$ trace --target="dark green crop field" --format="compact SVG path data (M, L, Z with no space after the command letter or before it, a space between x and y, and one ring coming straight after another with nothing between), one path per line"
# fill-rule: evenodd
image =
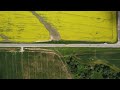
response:
M31 52L27 51L22 53L23 52L7 52L9 51L3 52L4 51L0 52L0 78L3 79L58 79L71 78L71 77L67 71L66 67L65 66L61 60L60 59L58 55L53 52L47 52L43 51L39 52Z
M0 78L3 79L48 79L120 79L120 48L76 48L78 47L70 48L65 47L59 48L61 47L49 48L51 47L47 48L24 48L25 51L23 52L19 52L19 48L15 49L16 48L0 48Z

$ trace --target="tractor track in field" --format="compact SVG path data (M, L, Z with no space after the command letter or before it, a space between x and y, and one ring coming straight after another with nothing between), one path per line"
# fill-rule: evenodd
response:
M0 34L0 36L3 40L0 42L11 42L8 37L3 34Z
M52 26L51 25L51 24L44 20L45 19L34 11L31 11L34 16L36 16L36 18L40 21L38 22L42 23L49 32L51 39L49 40L53 41L57 41L61 40L61 37L58 31Z

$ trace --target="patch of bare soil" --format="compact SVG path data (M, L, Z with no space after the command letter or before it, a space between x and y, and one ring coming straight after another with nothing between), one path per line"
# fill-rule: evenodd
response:
M19 51L21 49L19 48L13 48L15 47L11 48L7 47L8 48L3 47L5 48L0 47L0 51L13 52Z

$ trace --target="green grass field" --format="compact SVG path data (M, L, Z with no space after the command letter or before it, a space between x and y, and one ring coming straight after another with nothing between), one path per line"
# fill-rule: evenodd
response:
M26 51L22 53L17 51L17 53L15 50L11 49L12 50L4 51L1 50L0 55L0 79L64 79L68 78L67 79L71 78L70 74L67 71L67 69L63 62L60 60L59 56L52 51L48 52L50 51L45 51L45 50L37 52L32 51L30 52L31 51Z
M63 60L65 64L66 62L68 66L68 70L72 73L73 78L80 79L120 79L120 54L119 56L120 52L120 48L79 48L75 47L73 48L49 48L53 50L54 50L62 56L63 56L62 60Z
M25 52L19 52L19 48L15 49L16 48L0 48L0 78L3 79L15 79L19 78L24 79L72 79L84 79L93 79L91 78L98 79L96 78L102 79L106 77L104 76L111 78L115 79L116 78L120 78L120 53L120 48L75 48L64 48L66 47L58 48L52 48L48 47L50 48L24 48L25 50ZM82 76L87 75L84 77Z
M60 34L61 40L57 42L67 42L67 41L71 43L72 42L95 42L100 43L102 42L113 43L117 42L117 19L116 12L114 11L89 11L91 12L83 11L37 11L35 12L45 20L43 21L45 21L51 25L51 27L55 28L58 32ZM43 23L38 20L38 18L29 11L0 11L0 42L26 43L41 42L49 42L51 41L50 37L49 32L45 27Z
M80 56L78 57L84 60L88 60L94 58L92 59L96 58L97 60L97 58L103 60L105 60L111 63L112 64L116 65L116 66L120 67L120 54L119 56L120 52L120 48L83 48L85 47L81 48L75 47L74 48L70 47L72 48L63 47L59 48L49 48L53 50L54 50L65 57L73 56L77 54Z

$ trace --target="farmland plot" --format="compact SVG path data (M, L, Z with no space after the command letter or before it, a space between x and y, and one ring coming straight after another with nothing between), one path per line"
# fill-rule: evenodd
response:
M44 41L42 42L47 41L50 39L49 34L49 33L46 29L43 24L41 24L37 18L33 15L32 14L31 12L27 11L1 11L0 14L0 42L25 42L23 43L28 42Z
M60 34L62 40L75 41L95 42L106 42L113 43L117 42L117 29L116 12L108 11L42 11L37 11L37 13L43 17L47 22L51 23L51 25L57 29Z
M54 50L63 56L63 59L62 59L66 64L67 62L68 68L72 74L73 78L80 79L120 79L120 54L119 56L120 52L120 48L76 48L78 47L71 48L67 48L63 47L65 48L49 48L53 50Z
M114 11L34 11L43 19L39 20L32 12L28 11L1 11L0 14L0 42L16 42L21 43L34 42L46 42L51 41L51 34L50 36L51 32L53 35L52 37L56 37L56 39L54 38L52 39L59 41L72 41L91 42L104 42L113 43L117 42L117 21L116 12ZM51 31L50 32L50 28L54 28L56 30ZM56 35L60 35L61 36L56 36Z
M120 78L120 52L120 48L77 48L58 47L54 48L50 47L44 48L28 48L26 47L24 52L19 52L19 47L18 49L12 48L8 48L8 50L4 48L0 48L0 78L3 79L15 79L19 78L26 79L73 79L84 79L115 79Z
M37 52L33 51L26 51L22 53L23 52L9 51L11 52L7 51L1 51L0 54L0 78L3 79L67 79L71 78L71 76L67 70L67 69L64 63L62 62L60 57L54 52L38 51Z

